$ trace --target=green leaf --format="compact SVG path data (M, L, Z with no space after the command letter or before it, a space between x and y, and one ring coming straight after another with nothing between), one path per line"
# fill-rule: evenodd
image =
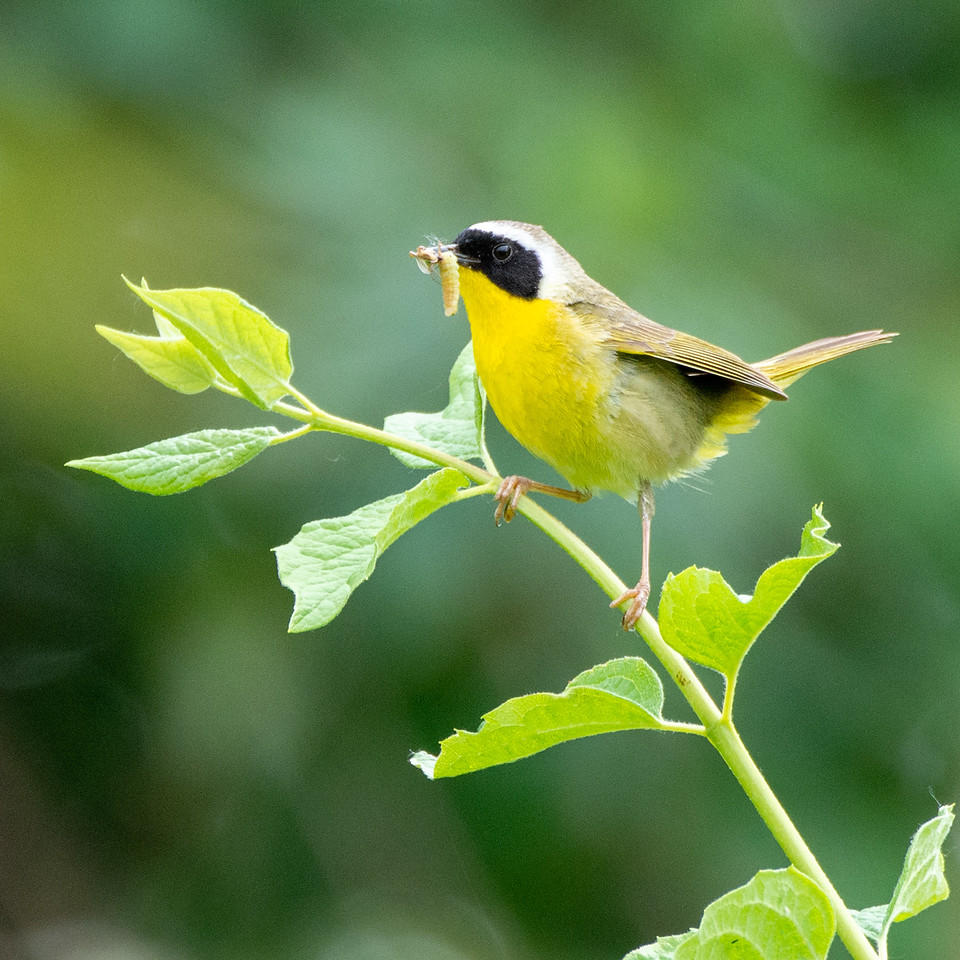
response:
M160 336L167 339L185 339L176 327L161 314L157 311L153 309L152 314L155 325ZM141 286L145 289L149 289L145 279L141 279Z
M431 778L455 776L520 759L569 740L619 730L668 729L661 715L663 692L659 677L643 659L627 656L592 668L576 676L560 694L538 693L511 699L486 714L477 732L458 731L442 742L438 757L421 751L411 757L411 762Z
M912 838L905 860L904 866L888 910L889 922L900 922L949 897L949 890L945 876L942 847L954 821L954 804L939 807L938 815L921 826Z
M449 377L449 403L443 411L436 413L409 412L389 415L383 426L386 431L431 447L465 460L481 459L483 455L483 442L485 398L477 377L471 341L460 353L451 370ZM416 468L430 468L434 466L430 461L391 447L391 453L408 466Z
M457 499L458 490L470 482L453 468L444 468L430 475L410 490L363 506L349 515L310 522L288 543L275 548L280 581L296 595L294 609L288 628L290 632L302 632L320 627L331 621L341 610L356 587L370 577L380 556L400 536L435 510Z
M231 472L260 453L282 434L273 427L255 427L243 429L210 429L158 441L136 449L103 456L69 461L66 466L87 470L103 475L132 490L158 495L168 495L185 491Z
M736 937L748 942L761 958L776 956L790 957L794 960L818 960L825 957L835 933L835 915L828 898L816 883L792 867L780 870L759 871L749 883L723 896L706 908L698 933L701 947L719 943L729 943ZM698 956L687 943L678 950L677 960ZM716 952L714 947L711 952L718 956L739 956L738 950Z
M622 960L675 960L677 950L686 941L697 936L697 931L693 930L685 934L662 937L658 937L655 943L637 948L626 955Z
M942 847L954 821L954 804L940 806L937 816L923 824L914 834L906 855L904 865L891 901L887 907L880 939L885 940L891 924L908 919L949 896L949 890L945 875Z
M876 943L883 934L884 925L888 904L870 907L859 910L849 910L851 916L868 937Z
M215 288L154 290L125 281L134 292L182 334L226 381L238 389L246 399L267 410L290 391L289 380L292 373L288 335L260 311L231 291Z
M752 597L739 598L718 571L692 567L668 578L663 587L659 609L659 623L663 636L670 645L687 658L716 670L730 679L734 677L752 644L802 582L810 570L837 550L839 546L824 538L829 526L818 505L803 531L799 553L774 564L760 576Z
M631 952L623 960L771 960L776 957L794 960L825 960L835 932L835 918L831 904L821 889L810 879L792 867L780 870L759 871L749 883L724 895L707 907L698 929L676 937L661 938L655 943Z
M194 394L202 392L217 381L217 374L213 367L191 343L178 334L174 337L154 337L125 332L101 325L96 325L97 332L131 359L149 375L167 387L185 394Z
M886 942L892 923L900 922L949 897L949 890L945 875L942 847L954 821L954 804L939 807L937 816L922 825L913 836L892 900L889 904L851 911L856 922L872 940L882 947L881 955L886 957Z

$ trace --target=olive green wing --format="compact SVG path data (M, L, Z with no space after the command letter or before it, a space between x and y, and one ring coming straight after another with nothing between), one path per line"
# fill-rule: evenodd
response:
M696 337L661 325L626 307L579 303L573 306L579 313L603 320L604 334L603 343L619 353L650 356L669 361L697 373L708 374L726 379L772 399L786 399L786 394L766 375L736 355Z

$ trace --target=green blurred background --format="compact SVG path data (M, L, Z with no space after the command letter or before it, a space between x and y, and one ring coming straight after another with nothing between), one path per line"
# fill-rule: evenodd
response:
M378 425L390 411L441 408L450 364L469 335L464 317L442 318L438 287L417 273L406 252L433 232L448 239L477 219L512 218L542 223L600 280L645 313L757 359L818 337L880 326L902 331L895 345L846 359L809 376L700 481L660 492L654 542L655 579L693 563L718 568L744 593L767 564L795 549L812 504L821 500L843 550L815 573L749 657L739 689L740 732L850 904L886 902L914 827L960 795L957 493L960 453L957 320L960 309L960 7L951 0L744 0L738 3L360 2L340 4L6 0L0 19L0 358L2 641L0 660L0 954L19 958L605 959L697 923L706 902L784 859L721 763L702 742L644 734L594 738L458 781L428 782L406 759L510 696L561 686L585 666L639 649L583 573L524 521L496 531L490 502L473 500L435 516L395 545L332 626L311 635L285 634L292 596L277 583L271 550L307 522L404 489L416 478L382 449L323 435L275 449L238 473L183 496L154 500L60 465L201 428L270 422L253 408L220 396L180 397L148 379L95 334L93 323L149 331L150 314L121 283L120 273L161 286L217 285L235 289L291 332L298 386L328 410ZM611 496L584 506L548 503L627 579L637 574L640 528L631 507ZM960 908L956 899L894 931L896 956L941 958L960 954ZM495 425L489 442L502 469L550 478ZM668 690L671 714L687 719L683 701Z

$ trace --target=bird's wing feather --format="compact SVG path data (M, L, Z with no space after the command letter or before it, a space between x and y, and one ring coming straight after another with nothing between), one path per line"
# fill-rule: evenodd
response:
M605 335L602 342L620 353L642 355L663 359L696 372L717 376L739 384L772 399L786 399L786 394L769 377L734 354L691 335L680 332L652 321L624 305L611 306L582 303L573 306L579 313L605 319Z

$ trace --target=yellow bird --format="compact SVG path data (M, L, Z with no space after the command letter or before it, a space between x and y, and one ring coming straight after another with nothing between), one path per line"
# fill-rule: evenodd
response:
M496 522L512 520L520 497L532 490L583 502L596 490L608 490L638 504L642 526L641 579L610 605L629 603L621 621L627 630L636 626L650 595L650 530L654 507L653 486L696 472L726 452L726 436L753 428L756 415L769 401L788 399L783 389L815 366L848 353L890 341L897 334L874 330L818 340L752 364L724 349L647 319L587 275L580 263L539 226L515 221L484 221L464 229L452 243L420 248L412 254L424 269L439 263L447 314L456 311L457 287L467 310L477 370L497 419L524 447L549 464L573 486L572 491L513 475L505 478L497 491Z

